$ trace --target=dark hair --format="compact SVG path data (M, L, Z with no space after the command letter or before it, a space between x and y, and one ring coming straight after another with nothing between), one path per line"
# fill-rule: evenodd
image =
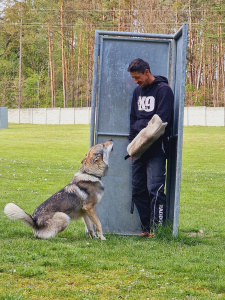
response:
M150 73L150 68L149 64L145 61L139 58L135 59L130 63L130 64L127 70L129 72L137 72L145 74L144 73L147 68L148 69Z

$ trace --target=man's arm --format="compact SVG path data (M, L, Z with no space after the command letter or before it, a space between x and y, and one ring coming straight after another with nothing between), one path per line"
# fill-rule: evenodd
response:
M169 124L173 115L174 100L174 96L172 91L170 87L168 86L165 86L161 87L157 94L157 99L156 104L157 102L157 107L156 114L160 117L163 122L167 122Z
M130 127L129 138L128 138L130 141L134 139L133 138L136 136L136 132L133 128L133 125L136 121L137 120L135 108L134 105L135 107L135 95L133 94L132 102L131 106L130 119Z

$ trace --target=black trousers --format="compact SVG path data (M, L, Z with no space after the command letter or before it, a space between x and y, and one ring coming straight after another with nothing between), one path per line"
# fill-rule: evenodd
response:
M152 154L150 152L145 154L140 158L133 161L132 168L132 200L136 207L140 217L142 230L143 232L147 231L149 232L153 230L158 225L162 225L166 218L166 196L164 190L165 186L166 160L166 156L162 148Z

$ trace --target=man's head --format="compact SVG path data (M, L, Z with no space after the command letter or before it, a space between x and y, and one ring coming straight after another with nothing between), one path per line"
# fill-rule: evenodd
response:
M127 69L131 76L134 80L135 84L140 84L138 85L142 88L146 86L147 85L151 84L154 80L155 79L151 73L149 64L145 61L139 58L137 58L132 61Z

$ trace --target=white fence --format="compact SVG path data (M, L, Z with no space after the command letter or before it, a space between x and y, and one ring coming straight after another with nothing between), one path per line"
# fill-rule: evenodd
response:
M19 109L8 109L8 123L17 123L40 124L90 124L91 120L91 108L85 108L41 108Z
M90 124L91 120L91 108L33 108L29 109L8 109L8 122L13 123L45 124ZM188 126L192 126L196 125L201 126L225 126L225 107L205 107L185 107L184 112L184 125Z
M185 107L184 112L184 125L191 126L195 125L204 126L225 126L225 108L223 107L207 107L203 106L201 107Z

